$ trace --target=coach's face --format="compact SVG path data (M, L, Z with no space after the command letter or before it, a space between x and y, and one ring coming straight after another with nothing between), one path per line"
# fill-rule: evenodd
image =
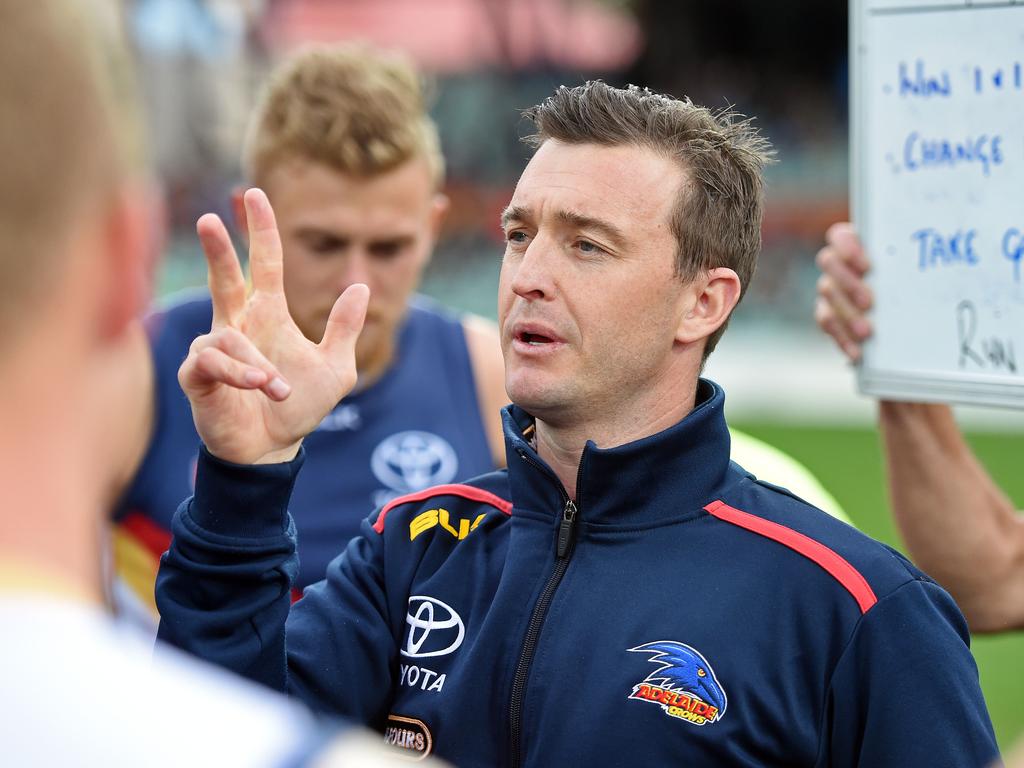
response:
M670 229L670 216L685 174L675 162L651 150L635 146L574 145L548 140L539 148L522 175L503 219L506 244L499 290L499 313L508 394L513 401L551 424L586 419L597 408L643 409L658 406L658 396L678 392L679 327L694 304L694 291L673 273L677 242Z

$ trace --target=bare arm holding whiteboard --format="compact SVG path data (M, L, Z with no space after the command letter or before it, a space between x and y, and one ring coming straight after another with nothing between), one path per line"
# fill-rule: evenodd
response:
M897 524L915 562L950 591L959 604L973 632L996 632L1024 627L1024 520L978 461L961 435L948 405L881 400L879 411L880 426L883 434L890 496ZM817 260L821 271L815 320L853 363L861 360L862 344L873 334L866 312L872 308L874 296L864 279L870 264L851 225L843 223L831 226Z

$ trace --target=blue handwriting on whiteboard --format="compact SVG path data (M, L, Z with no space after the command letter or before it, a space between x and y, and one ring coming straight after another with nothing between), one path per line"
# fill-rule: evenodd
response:
M906 62L900 62L898 75L900 96L949 96L951 92L951 84L948 72L944 71L939 72L937 76L926 74L924 62L918 58L915 63L913 73L909 72Z
M959 230L949 236L933 228L923 228L914 232L910 237L918 243L919 271L925 271L930 268L955 264L977 265L979 260L973 244L978 232L974 229L963 231Z
M1021 89L1024 84L1024 77L1022 77L1022 67L1021 62L1015 62L1009 72L999 67L987 74L981 67L974 67L974 89L976 93L981 93L986 86L996 90L1012 87L1017 90Z
M1021 260L1024 255L1024 234L1016 228L1009 228L1004 234L1002 241L1002 248L1004 256L1013 262L1014 278L1015 282L1020 282Z
M975 137L965 137L962 141L943 138L924 138L916 131L909 133L904 143L903 161L906 169L912 171L942 167L953 167L964 164L977 164L985 176L989 175L990 166L1001 165L1003 161L1002 136L982 134Z

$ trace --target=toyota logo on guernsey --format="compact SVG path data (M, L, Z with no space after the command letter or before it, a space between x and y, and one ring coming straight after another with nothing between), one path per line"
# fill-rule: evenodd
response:
M408 657L417 658L441 656L452 653L461 646L465 633L464 625L460 617L450 606L435 598L427 596L410 596L406 620L409 628L407 638L401 654Z

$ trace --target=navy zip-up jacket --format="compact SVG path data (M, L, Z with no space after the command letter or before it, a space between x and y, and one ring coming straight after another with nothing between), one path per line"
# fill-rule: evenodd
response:
M285 507L300 463L243 468L202 456L195 496L179 510L157 583L162 638L328 711L374 726L397 746L446 758L459 766L637 765L752 766L984 766L998 755L962 616L949 596L902 556L731 463L722 389L702 380L695 409L674 428L620 447L602 450L588 443L581 460L575 504L524 436L533 420L514 405L505 410L509 469L397 499L364 522L363 532L293 607L288 594L296 572L295 531Z

